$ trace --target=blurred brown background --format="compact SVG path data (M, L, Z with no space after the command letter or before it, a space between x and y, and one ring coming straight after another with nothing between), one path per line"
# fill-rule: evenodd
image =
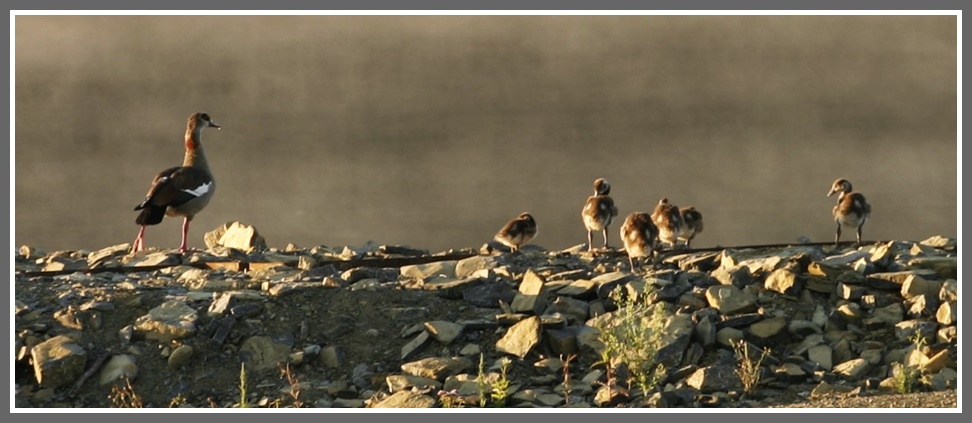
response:
M955 16L17 16L15 22L15 242L45 249L94 249L133 240L135 211L156 172L182 162L185 119L194 111L208 111L224 130L205 132L203 142L219 185L212 203L192 222L191 247L203 248L202 234L234 219L257 227L271 246L360 245L369 240L439 250L483 245L506 221L524 210L534 214L541 230L535 243L555 250L587 241L579 213L596 177L608 178L622 215L609 231L616 247L620 221L629 211L650 210L662 195L679 205L694 205L703 213L706 227L693 246L789 242L803 235L815 241L832 241L834 226L830 211L836 200L825 196L835 177L849 178L874 206L864 232L865 239L922 239L935 234L957 237L956 22ZM147 231L147 247L178 247L180 219L169 218Z

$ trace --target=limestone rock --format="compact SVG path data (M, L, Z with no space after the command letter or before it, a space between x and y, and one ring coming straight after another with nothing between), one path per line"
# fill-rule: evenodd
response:
M436 400L430 396L416 393L409 391L399 391L373 405L373 408L432 408L435 404Z
M719 285L707 288L705 295L709 305L717 309L721 313L725 315L729 315L748 312L756 309L756 299L754 295L748 292L729 285Z
M957 301L949 301L941 304L936 313L936 321L943 326L947 326L957 324Z
M568 317L568 323L582 323L588 319L588 314L589 302L578 300L567 297L563 297L557 296L544 311L543 314L547 315L556 313L560 313Z
M929 298L937 298L941 289L941 283L937 281L929 281L917 275L910 275L905 280L901 288L901 295L906 299L910 299L919 296L924 295Z
M957 286L957 279L946 279L943 283L940 291L937 297L942 301L958 301Z
M740 265L733 268L719 268L712 272L712 277L719 281L720 284L741 288L747 286L753 282L753 277L749 267Z
M912 341L916 336L925 340L926 342L932 340L938 327L937 323L935 322L924 321L915 319L899 322L894 326L895 336L900 340Z
M833 368L833 372L850 381L856 381L862 378L871 367L871 364L866 359L858 358L846 361L836 365Z
M317 359L327 368L338 368L343 364L345 355L343 349L338 346L326 346L321 349Z
M825 370L830 371L833 367L833 351L828 345L817 345L807 350L809 360L816 363Z
M402 371L409 375L425 377L439 381L443 381L446 377L460 373L471 367L472 363L469 359L460 357L445 358L437 357L432 357L406 363L401 365Z
M539 317L535 316L523 320L510 327L501 339L497 340L496 347L497 351L514 355L521 358L525 357L528 352L540 342L540 326L541 322Z
M42 388L56 388L73 383L85 371L86 357L86 351L71 338L63 335L59 335L35 345L30 351L35 377Z
M149 310L148 314L140 317L135 322L135 329L147 338L166 342L191 336L197 332L196 323L198 315L195 309L178 300L169 300L159 306Z
M492 268L496 266L496 258L493 256L486 256L478 255L457 261L455 268L455 276L460 279L470 277L477 271Z
M545 331L545 338L553 353L559 356L567 356L579 353L579 348L577 336L583 328L583 326L570 326L563 329L549 329Z
M737 390L742 388L742 382L734 367L729 365L713 365L700 368L690 375L685 381L687 385L704 393L710 393L719 391L723 392L731 390Z
M788 269L783 268L772 271L766 279L764 283L765 289L777 292L787 296L796 297L802 288L802 284L798 279L796 274Z
M155 252L140 257L138 256L127 263L127 266L140 267L167 266L173 266L180 263L181 259L178 255L164 252Z
M395 392L407 390L413 387L417 388L421 390L428 388L439 389L442 387L442 383L433 379L424 377L407 375L390 375L386 377L386 383L390 392L395 393Z
M260 235L255 227L235 221L229 222L209 232L204 235L204 241L208 250L217 247L231 248L247 252L260 251L265 251L267 247L265 239Z
M934 272L936 278L945 279L953 279L957 278L957 270L958 265L956 257L919 257L908 261L908 266L918 269L925 269Z
M512 312L529 312L538 315L542 313L548 302L547 297L548 291L544 284L544 280L530 268L524 275L519 287L518 291L511 305Z
M240 348L240 354L246 362L247 367L258 371L275 369L279 364L288 362L291 346L276 342L271 338L267 336L253 336L246 339L242 344Z
M422 280L427 282L436 277L444 279L457 279L456 270L457 261L444 261L422 264L403 266L400 271L402 276L418 280Z
M452 322L438 320L424 323L426 331L436 340L444 344L449 344L459 336L462 334L463 326Z
M749 326L746 332L746 339L760 347L764 347L772 345L777 345L785 343L788 337L787 327L788 323L787 319L783 317L772 317L774 318L764 319Z

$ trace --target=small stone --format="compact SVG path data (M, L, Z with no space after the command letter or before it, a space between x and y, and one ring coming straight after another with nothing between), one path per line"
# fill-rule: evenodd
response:
M833 372L850 381L856 381L863 377L872 365L865 359L861 358L857 358L846 361L836 365L833 368Z
M904 317L904 311L902 306L899 302L885 307L875 309L873 313L873 317L889 325L895 325L902 321Z
M764 286L766 290L774 291L787 296L793 297L797 297L802 288L802 284L795 273L785 268L773 270L766 279Z
M837 292L840 297L844 299L855 301L859 300L867 291L864 287L857 285L850 285L842 283L838 283L837 288Z
M917 336L927 342L934 338L935 332L938 328L938 324L935 322L924 321L915 319L899 322L894 327L895 335L899 340L908 341L913 341Z
M449 344L461 334L463 330L463 326L452 322L436 320L436 321L425 322L424 327L433 338L444 344Z
M464 346L459 352L460 355L465 356L470 356L479 355L481 352L480 346L476 344L469 343Z
M134 381L138 374L138 368L135 355L126 354L112 356L103 366L99 372L99 384L103 386L116 381L126 379Z
M938 309L935 315L938 323L944 326L949 326L957 323L957 301L949 301L941 304Z
M957 286L957 279L946 279L943 283L940 291L938 297L942 302L949 301L958 301Z
M718 391L725 391L742 389L742 382L734 367L727 365L714 365L704 367L697 370L685 379L685 383L689 386L698 390L703 393L710 393Z
M785 343L788 336L787 328L788 322L786 318L782 317L775 317L760 321L749 326L746 332L748 336L746 338L758 346L765 347L769 345L776 345Z
M183 344L174 349L168 358L167 363L169 367L175 369L183 367L189 361L193 354L193 349L191 346Z
M931 356L925 364L924 367L926 372L931 373L936 373L947 367L958 368L958 364L952 358L947 349L944 349Z
M570 282L568 285L563 286L556 291L559 295L574 297L584 297L592 295L595 291L596 283L590 280L581 279Z
M344 353L342 348L335 346L326 346L320 349L319 360L326 368L337 368L343 365L344 359Z
M695 339L704 347L708 347L716 343L716 329L710 318L706 316L697 323L694 330Z
M943 343L951 343L956 341L958 336L957 330L957 326L951 326L947 327L941 328L936 332L936 341Z
M955 369L947 368L943 368L940 372L932 374L928 379L928 382L931 388L936 391L952 390L957 388L957 382L958 374Z
M560 355L567 356L579 353L579 348L577 340L577 335L582 327L576 326L570 326L562 329L549 329L545 331L547 343L555 355Z
M407 360L413 357L428 345L431 338L427 331L423 331L414 338L403 346L401 350L401 360Z
M424 377L407 375L390 375L386 377L386 383L390 392L394 393L400 391L406 390L414 387L423 390L428 388L439 389L442 387L442 383L433 379Z
M719 344L725 346L730 347L736 343L744 339L744 331L734 328L727 327L720 330L716 332L716 339Z
M828 345L817 345L807 350L809 360L818 364L825 370L830 371L833 367L833 351Z

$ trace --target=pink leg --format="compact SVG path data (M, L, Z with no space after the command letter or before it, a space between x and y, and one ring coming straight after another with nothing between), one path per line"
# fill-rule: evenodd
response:
M140 229L136 238L133 242L131 253L133 254L139 252L143 249L144 239L145 226L143 225Z
M181 253L185 253L187 249L187 238L189 226L189 219L184 217L184 221L182 227L182 239L181 244L179 249Z

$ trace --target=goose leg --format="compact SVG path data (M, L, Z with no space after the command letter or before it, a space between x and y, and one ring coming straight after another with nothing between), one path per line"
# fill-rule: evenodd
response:
M185 253L187 250L187 243L189 224L190 221L189 218L184 218L182 229L182 240L179 249L180 252Z
M862 238L862 228L864 224L863 220L859 226L858 225L857 232L857 246L859 247L861 246Z
M606 227L602 230L602 232L604 240L604 246L605 250L609 249L608 242L608 231Z
M588 252L592 251L592 237L593 239L592 231L590 230L588 230Z
M144 244L144 235L146 226L142 225L138 233L136 238L133 242L131 252L132 254L140 252L143 248Z
M836 234L835 239L835 248L839 248L839 241L841 233L841 226L840 222L837 222Z
M633 273L635 273L635 268L634 261L631 255L629 255L629 262L632 274Z

